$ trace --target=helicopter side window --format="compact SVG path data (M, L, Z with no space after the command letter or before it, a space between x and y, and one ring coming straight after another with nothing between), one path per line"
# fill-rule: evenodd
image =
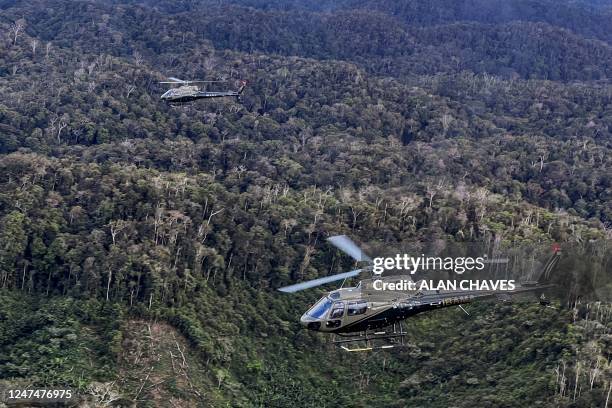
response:
M331 319L335 319L340 318L343 316L344 312L344 302L335 302L332 311L329 318Z
M353 301L348 303L348 307L347 314L349 316L353 316L363 314L366 312L367 308L367 302L362 300L358 301Z

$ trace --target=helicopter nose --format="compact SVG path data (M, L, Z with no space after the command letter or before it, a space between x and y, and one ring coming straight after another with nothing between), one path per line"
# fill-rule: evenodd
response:
M300 323L305 327L310 330L319 330L321 326L321 322L314 318L305 314L300 318Z

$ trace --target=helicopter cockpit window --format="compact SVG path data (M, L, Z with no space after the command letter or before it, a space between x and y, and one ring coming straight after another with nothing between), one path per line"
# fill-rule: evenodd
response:
M320 319L328 312L332 305L332 301L329 298L325 297L315 304L307 313L309 316Z
M358 301L353 301L348 303L348 307L347 314L349 316L359 315L365 313L367 309L367 302L362 300Z
M331 319L335 319L340 318L343 316L344 312L344 302L339 301L341 302L338 302L334 303L332 311L329 318Z

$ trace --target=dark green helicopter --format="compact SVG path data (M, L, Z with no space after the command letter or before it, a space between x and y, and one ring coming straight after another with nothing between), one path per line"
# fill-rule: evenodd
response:
M190 84L199 83L204 83L227 82L225 81L211 81L193 80L187 81L172 77L170 77L167 81L159 82L163 84L177 84L182 86L170 89L161 95L161 99L170 104L176 104L190 102L199 99L204 99L230 97L235 97L240 103L242 93L248 82L244 80L239 81L239 86L237 90L217 91L203 91L198 86Z
M422 312L454 306L458 306L467 313L461 305L487 299L509 300L513 295L529 292L539 292L554 285L539 283L548 279L553 268L560 258L560 250L558 246L553 246L553 254L535 280L516 284L513 290L504 291L482 290L380 290L381 281L392 287L389 283L399 283L413 280L410 275L376 276L362 280L354 287L341 288L330 292L313 305L300 319L302 325L311 330L337 335L341 339L335 338L331 341L346 351L362 351L391 348L397 345L404 345L405 330L402 321ZM372 260L348 237L342 235L328 238L330 243L359 262L365 262L366 266L359 269L292 285L280 288L282 292L292 293L336 281L348 279L372 270ZM539 300L542 305L549 305L543 293ZM366 343L364 347L346 347L356 343Z

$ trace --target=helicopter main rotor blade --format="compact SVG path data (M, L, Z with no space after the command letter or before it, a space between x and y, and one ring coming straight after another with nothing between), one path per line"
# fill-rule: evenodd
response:
M340 235L338 236L334 236L327 239L330 243L336 247L350 256L357 261L362 261L371 262L371 258L364 253L351 239L344 235Z
M180 84L201 83L215 83L226 82L228 81L222 80L181 80L177 78L171 77L170 77L168 81L161 81L158 83L167 84Z
M292 293L322 285L328 283L336 281L345 279L359 275L365 269L358 269L351 271L347 272L329 276L308 281L284 287L278 289L279 291L288 293Z

